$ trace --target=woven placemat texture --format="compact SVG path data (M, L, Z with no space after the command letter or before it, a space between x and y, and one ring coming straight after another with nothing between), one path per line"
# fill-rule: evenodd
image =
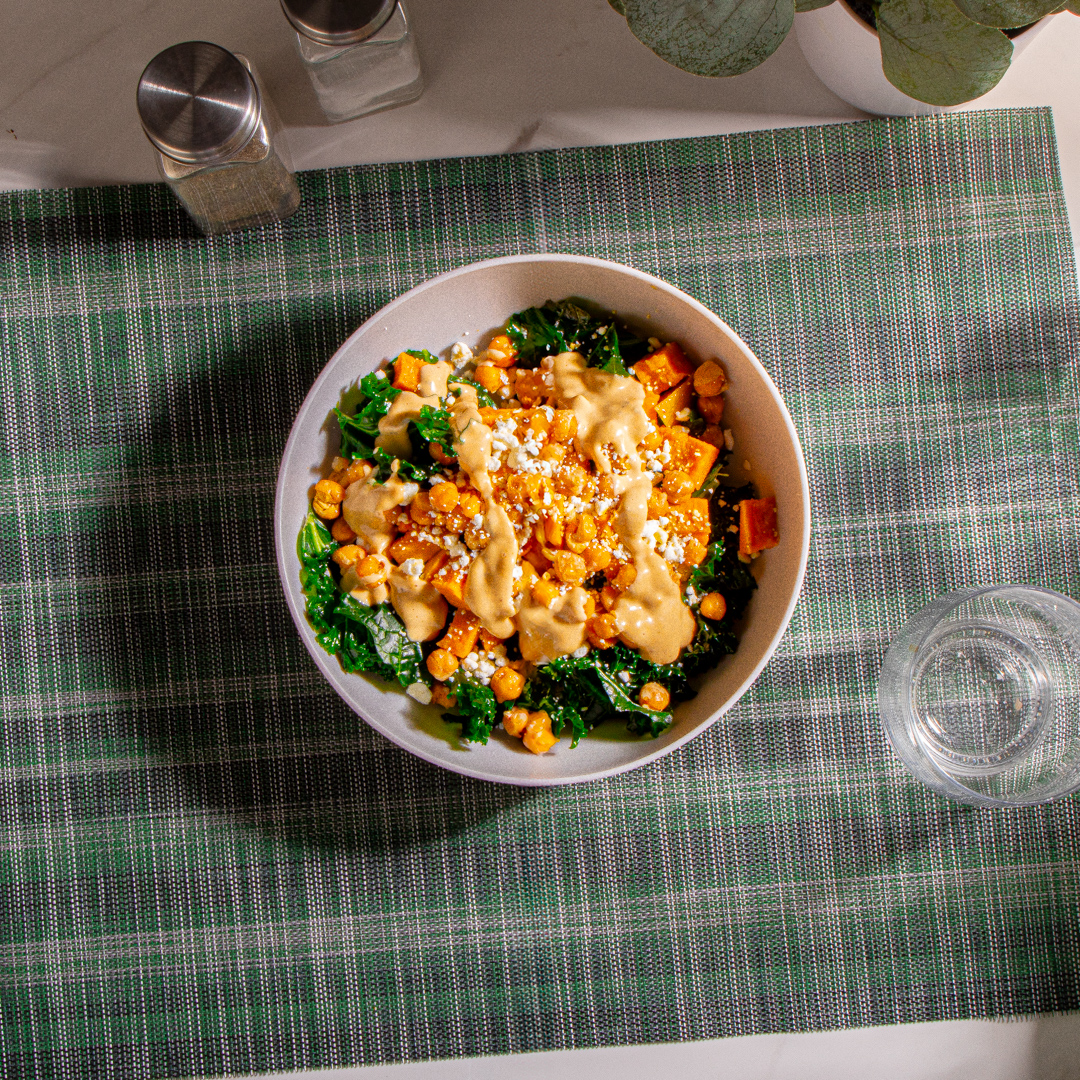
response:
M996 812L954 805L917 786L887 747L875 711L875 680L886 643L908 614L953 586L1025 581L1080 595L1077 281L1048 110L967 113L615 147L343 169L302 175L303 207L289 223L216 239L198 237L163 186L19 193L0 196L0 830L0 1069L5 1077L179 1077L1071 1009L1080 1006L1077 802ZM308 386L347 334L387 301L433 274L485 257L532 251L578 252L622 261L678 284L733 324L777 380L804 443L813 495L814 536L804 596L779 652L743 703L706 734L655 764L609 780L558 790L520 790L461 779L415 760L370 731L325 687L287 617L270 541L272 489L287 430Z

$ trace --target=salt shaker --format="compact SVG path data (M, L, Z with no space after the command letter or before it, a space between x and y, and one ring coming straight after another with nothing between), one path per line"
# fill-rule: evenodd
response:
M300 198L290 159L282 141L280 122L248 59L207 42L191 41L172 46L157 55L146 67L138 84L137 105L144 131L157 150L159 172L199 228L208 235L230 232L286 218L296 211Z
M402 0L280 0L285 14L295 29L297 49L326 117L336 123L418 99L424 87L416 48Z

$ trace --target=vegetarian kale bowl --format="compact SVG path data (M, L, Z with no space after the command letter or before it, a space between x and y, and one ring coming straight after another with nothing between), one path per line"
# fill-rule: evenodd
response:
M472 264L428 280L384 307L349 337L318 377L296 416L281 462L275 500L275 543L280 576L292 617L313 660L333 688L356 713L398 746L453 772L485 780L527 786L575 783L609 776L653 761L698 735L733 706L757 678L783 636L799 596L809 549L809 491L802 451L789 414L767 371L739 338L719 317L665 281L615 263L586 257L554 254L514 256ZM723 423L733 442L725 486L751 485L761 498L775 499L779 543L754 559L750 569L757 586L737 626L738 649L690 681L697 695L674 705L672 723L657 737L632 732L613 720L600 724L574 746L565 737L546 753L535 754L497 725L486 743L464 741L461 726L444 719L445 705L422 704L376 674L353 674L319 644L307 611L298 538L311 511L314 486L330 474L341 447L335 408L347 411L360 380L407 350L426 350L446 360L457 342L480 354L515 312L570 297L632 329L640 338L677 342L693 365L714 359L727 374Z

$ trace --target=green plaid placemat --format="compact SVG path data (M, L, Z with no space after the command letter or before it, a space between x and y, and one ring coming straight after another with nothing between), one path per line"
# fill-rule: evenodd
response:
M177 1077L1080 1008L1077 802L994 812L950 804L916 785L887 748L875 713L875 679L886 642L908 613L948 588L981 582L1027 581L1080 595L1077 290L1050 114L1036 110L972 113L638 145L306 173L302 210L287 224L209 241L197 236L162 186L20 193L0 197L0 747L1 1067L4 1077ZM756 351L786 396L807 453L816 525L805 594L781 650L737 710L682 751L623 777L559 790L519 790L460 779L403 754L350 714L315 672L287 616L271 554L271 491L286 433L308 385L345 336L383 303L433 274L484 257L541 250L579 252L626 262L676 283L726 318Z

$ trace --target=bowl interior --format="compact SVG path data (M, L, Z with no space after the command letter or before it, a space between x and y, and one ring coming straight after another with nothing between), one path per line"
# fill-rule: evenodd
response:
M801 449L790 418L769 376L733 331L694 300L660 280L616 264L574 256L521 256L475 264L425 282L378 312L343 344L317 379L296 418L281 463L275 505L275 538L279 569L292 616L311 655L332 686L353 709L396 744L435 764L478 778L524 785L566 784L615 773L650 761L699 733L737 701L763 667L782 636L801 587L809 543L809 495ZM513 311L567 296L582 297L665 339L677 340L695 361L716 356L725 366L730 382L723 424L734 432L733 482L749 475L763 495L777 496L780 544L759 557L753 568L760 585L747 610L739 650L703 679L697 698L676 707L673 727L658 739L632 736L615 725L603 725L572 750L565 739L546 755L536 756L498 729L486 746L463 744L438 707L418 705L401 690L369 677L347 674L316 643L305 616L296 539L308 507L309 487L322 476L337 447L337 426L331 410L360 377L406 348L427 348L439 354L458 341L481 347Z

